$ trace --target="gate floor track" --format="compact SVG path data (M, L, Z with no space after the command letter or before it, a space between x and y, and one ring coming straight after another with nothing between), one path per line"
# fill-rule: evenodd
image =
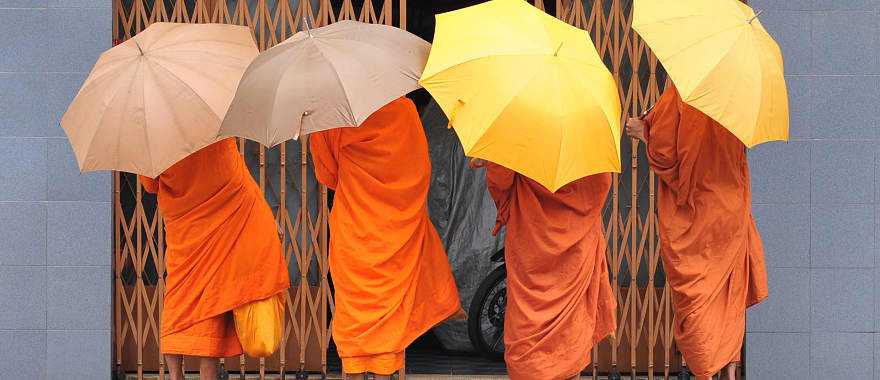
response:
M446 375L424 374L407 374L406 378L409 380L508 380L509 378L504 375ZM155 374L145 374L143 380L159 380L159 376ZM621 376L621 380L641 380L647 380L647 376L638 376L634 379L632 379L628 376ZM327 380L340 380L343 378L338 374L331 374L326 377ZM245 380L260 380L259 375L255 374L250 374L245 377ZM265 375L264 380L278 380L281 378L277 375ZM198 380L198 375L192 374L186 377L187 380ZM137 380L136 375L128 375L126 380ZM229 380L240 380L238 375L231 375ZM580 380L589 380L593 377L587 376L582 376ZM320 376L312 375L308 379L320 379ZM295 379L294 375L288 375L285 379ZM598 379L603 380L607 380L607 376L599 376ZM655 379L661 379L663 376L655 376Z

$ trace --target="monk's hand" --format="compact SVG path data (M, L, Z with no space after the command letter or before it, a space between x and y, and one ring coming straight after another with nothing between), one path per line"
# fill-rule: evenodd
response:
M631 117L627 120L626 127L626 132L628 136L641 140L643 142L647 142L644 135L645 127L645 123L644 119Z
M482 159L476 158L471 158L469 161L468 165L471 169L475 169L482 168L486 166L486 161Z

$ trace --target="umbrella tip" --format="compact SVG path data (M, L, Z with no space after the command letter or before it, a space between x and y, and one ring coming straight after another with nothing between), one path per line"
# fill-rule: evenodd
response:
M754 16L747 20L747 21L750 25L755 19L757 19L760 14L765 10L761 9L757 11Z
M307 17L304 16L302 19L303 21L303 27L309 36L309 37L313 37L313 35L311 33Z
M558 46L553 55L555 56L553 57L557 57L559 52L560 51L562 46L564 42L565 41L561 42L560 42L559 46Z
M139 52L139 55L143 56L144 54L143 50L142 49L137 42L133 40L133 41L137 48Z

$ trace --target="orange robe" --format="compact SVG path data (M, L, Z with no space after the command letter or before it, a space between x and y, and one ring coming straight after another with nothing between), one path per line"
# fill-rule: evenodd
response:
M159 208L164 218L166 233L165 261L167 273L161 325L161 353L213 357L227 357L242 354L242 349L235 332L231 310L239 306L272 296L289 288L289 277L272 212L238 152L234 139L226 139L199 150L171 167L154 180L141 176L141 181L148 192L157 193Z
M749 172L745 147L734 135L704 114L682 102L675 88L670 85L646 120L647 151L650 165L660 179L658 195L658 208L661 254L668 283L672 291L675 315L674 330L677 345L692 372L699 377L709 377L730 363L739 361L745 326L745 310L768 296L763 248L752 216Z
M606 248L602 224L602 210L610 188L611 178L610 174L600 174L576 180L553 193L536 182L499 165L487 163L487 183L498 210L496 231L506 224L505 255L507 270L507 303L505 317L505 358L510 379L547 380L567 379L579 374L590 363L591 349L615 329L616 301L612 292L606 260Z
M335 312L332 323L333 335L346 373L364 373L391 374L403 367L403 352L411 342L435 325L460 311L458 294L443 246L428 216L427 201L431 171L426 138L414 104L408 98L399 98L374 113L359 127L334 129L310 135L310 141L316 176L319 181L335 191L329 224L331 234L329 263L335 289Z

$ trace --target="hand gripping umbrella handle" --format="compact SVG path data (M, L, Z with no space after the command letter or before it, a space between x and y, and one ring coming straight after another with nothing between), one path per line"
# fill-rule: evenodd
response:
M644 119L653 109L656 104L656 103L652 104L639 116L639 119L644 120Z
M455 122L456 116L459 110L465 103L465 102L458 98L456 107L452 111L448 121L447 128L449 129L453 128Z
M310 26L309 28L308 20L306 16L305 15L302 19L303 23L303 28L307 33L310 36L308 37L313 37L311 33Z

